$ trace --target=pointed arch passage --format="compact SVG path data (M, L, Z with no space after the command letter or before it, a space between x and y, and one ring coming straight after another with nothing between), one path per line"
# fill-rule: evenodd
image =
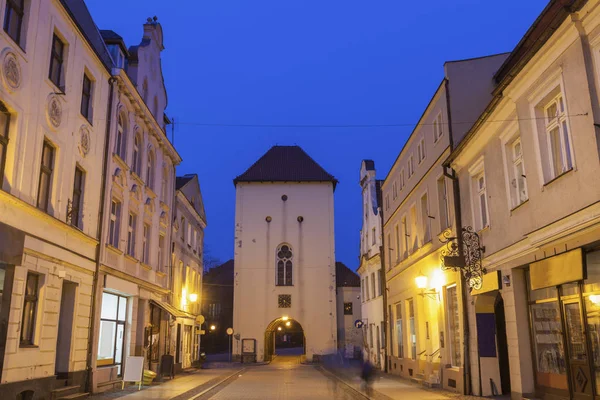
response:
M276 282L277 286L293 286L293 254L291 246L287 244L282 244L277 247L276 262L277 271Z

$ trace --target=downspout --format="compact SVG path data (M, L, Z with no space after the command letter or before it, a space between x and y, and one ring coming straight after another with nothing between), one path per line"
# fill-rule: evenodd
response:
M463 380L463 387L464 393L468 395L472 394L471 381L471 372L469 344L469 327L467 301L468 301L468 294L466 290L467 284L466 279L461 272L461 285L462 305L464 318L463 325L463 351L464 357ZM461 252L463 247L462 232L462 219L460 203L460 189L458 177L453 169L450 174L447 170L448 166L444 165L444 175L452 180L453 186L453 197L455 220L457 242L459 250ZM448 113L449 141L450 151L452 152L454 148L454 141L452 129L452 118L449 87L449 82L446 78L445 83L446 98ZM481 372L478 377L481 386Z
M388 338L390 341L389 345L392 346L391 340L391 336L387 335L390 331L387 311L387 286L385 260L385 254L384 250L386 245L383 232L383 208L380 208L380 212L381 228L380 230L381 234L381 244L380 249L381 269L380 271L383 293L383 301L382 308L383 306L384 330L384 335L385 339L384 348L384 359L385 367L384 371L388 374L388 367L389 363L388 358Z
M108 79L109 87L109 94L106 121L105 143L103 157L103 163L101 181L102 183L100 193L100 203L97 225L97 233L98 243L96 247L95 257L96 259L95 272L93 278L91 308L90 326L88 334L88 338L86 364L87 376L85 388L85 392L89 394L93 386L92 371L93 349L97 311L97 293L99 281L100 263L100 254L104 244L104 213L107 183L106 180L109 160L110 136L112 121L112 112L114 92L114 84L117 80L112 76Z

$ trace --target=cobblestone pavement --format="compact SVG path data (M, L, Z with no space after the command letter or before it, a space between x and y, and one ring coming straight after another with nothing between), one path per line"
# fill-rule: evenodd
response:
M325 374L316 367L311 365L303 365L299 363L299 356L278 356L270 365L254 368L249 368L222 386L198 398L197 400L232 400L236 399L245 400L283 399L288 400L322 399L353 400L357 399L364 400L365 396L360 394L329 374Z

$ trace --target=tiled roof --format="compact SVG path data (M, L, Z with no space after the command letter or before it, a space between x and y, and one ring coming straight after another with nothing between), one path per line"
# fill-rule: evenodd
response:
M336 262L336 287L360 287L360 277L356 273L349 269L346 265L341 262Z
M181 177L176 177L176 190L178 190L182 188L184 186L190 181L194 178L194 174L189 174Z
M335 188L337 181L332 175L328 173L301 148L298 146L272 146L264 155L242 174L234 179L234 184L241 182L332 182Z

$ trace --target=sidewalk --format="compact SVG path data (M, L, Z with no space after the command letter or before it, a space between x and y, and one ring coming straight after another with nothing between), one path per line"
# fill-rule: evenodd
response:
M127 400L133 400L154 399L165 400L169 399L178 400L187 400L236 373L241 370L241 368L230 366L212 369L203 369L188 371L178 375L172 380L167 379L163 382L158 383L154 383L150 386L144 386L138 391L138 385L126 385L125 389L121 390L120 388L91 396L91 400L108 400L112 399Z
M378 400L412 399L425 400L481 400L481 397L475 396L469 396L451 392L443 389L428 388L397 376L383 373L377 373L372 387L376 393L371 398ZM356 390L366 395L365 391L361 387L362 380L360 376L360 368L355 362L348 365L342 366L338 364L333 364L323 365L324 369L331 373Z

